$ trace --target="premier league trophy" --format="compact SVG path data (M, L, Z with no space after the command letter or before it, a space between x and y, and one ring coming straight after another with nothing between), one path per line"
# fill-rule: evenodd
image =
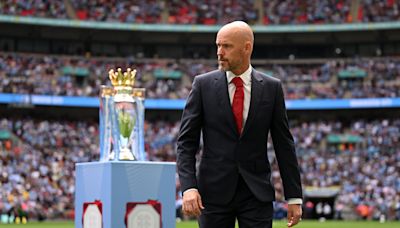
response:
M108 72L111 86L102 86L100 90L99 124L100 148L100 161L85 162L76 164L75 199L75 228L93 228L97 227L110 228L129 228L133 227L160 228L175 228L175 192L176 188L175 181L176 166L174 162L155 162L149 161L144 150L144 98L145 90L141 88L134 88L136 71L128 68L124 73L119 67L116 71L112 70Z
M136 70L131 70L129 67L126 72L122 73L122 69L118 68L116 73L112 68L109 72L109 78L113 86L102 86L100 93L100 161L109 161L113 160L118 161L124 160L133 161L142 161L146 160L144 150L144 134L143 130L144 120L144 88L134 88Z

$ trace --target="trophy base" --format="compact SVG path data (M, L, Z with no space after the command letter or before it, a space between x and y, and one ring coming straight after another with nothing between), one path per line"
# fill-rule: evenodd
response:
M109 155L108 160L114 160L115 158L115 153L113 150Z
M127 160L132 161L136 160L136 159L130 150L126 148L125 148L121 149L121 150L119 154L119 158L117 159L122 160Z

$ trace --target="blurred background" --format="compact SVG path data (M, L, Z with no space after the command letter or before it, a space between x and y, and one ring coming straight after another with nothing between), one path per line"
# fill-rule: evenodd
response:
M180 116L194 76L217 68L215 41L215 35L222 24L240 19L251 24L256 35L252 67L283 81L291 129L295 138L305 195L303 209L305 218L324 220L400 220L400 2L396 0L269 0L185 0L181 1L153 0L1 0L0 5L0 223L52 220L72 220L74 216L74 167L77 162L95 161L99 159L98 97L100 85L109 85L108 74L109 69L132 67L138 70L136 86L146 88L145 148L149 161L175 161ZM276 190L275 219L286 217L286 205L283 198L282 186L272 146L268 148L269 159L273 167L273 180ZM179 183L177 178L176 204L178 220L190 219L181 215Z

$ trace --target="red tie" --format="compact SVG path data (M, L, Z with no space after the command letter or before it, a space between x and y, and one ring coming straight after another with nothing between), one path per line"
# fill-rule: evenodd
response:
M238 77L233 78L232 81L235 85L236 87L233 99L232 105L232 109L237 127L238 133L241 134L243 122L243 117L244 99L244 95L243 82L241 78L237 76Z

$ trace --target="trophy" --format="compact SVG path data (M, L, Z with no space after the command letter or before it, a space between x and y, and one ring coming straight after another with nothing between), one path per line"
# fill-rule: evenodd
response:
M121 68L118 68L116 73L112 68L109 72L109 78L113 86L102 86L100 93L100 160L105 161L116 160L114 161L123 160L134 161L139 160L141 161L146 160L144 149L144 98L145 88L134 88L136 71L129 68L123 74Z

